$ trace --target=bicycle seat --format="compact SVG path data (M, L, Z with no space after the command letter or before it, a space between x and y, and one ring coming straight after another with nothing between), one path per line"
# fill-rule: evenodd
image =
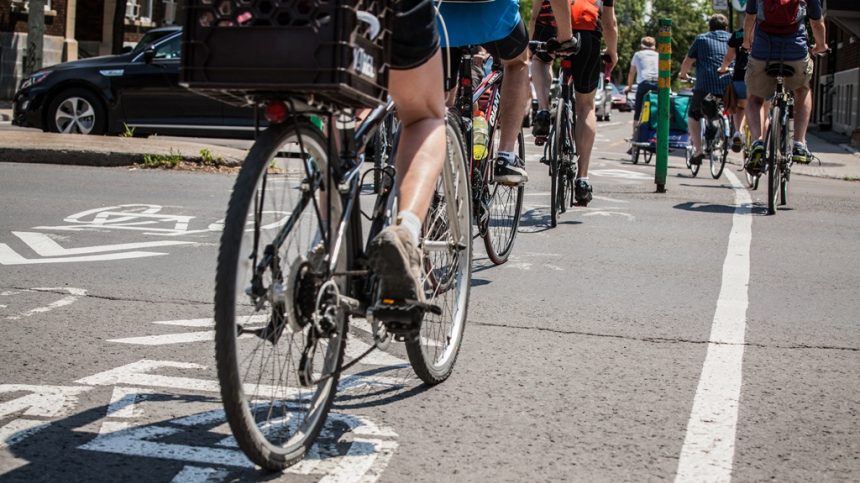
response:
M766 66L766 74L771 77L791 77L795 74L795 69L791 66L786 64L780 63L774 63Z

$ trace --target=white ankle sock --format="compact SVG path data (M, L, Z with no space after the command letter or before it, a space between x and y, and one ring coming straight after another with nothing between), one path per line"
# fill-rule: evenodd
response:
M419 218L413 213L409 211L399 211L397 219L397 224L406 228L411 236L412 240L416 247L418 246L422 224Z
M589 181L589 177L587 176L585 177L578 177L575 179L576 181L580 180L585 181Z
M503 157L508 161L513 161L516 155L512 152L499 151L497 154L498 157Z

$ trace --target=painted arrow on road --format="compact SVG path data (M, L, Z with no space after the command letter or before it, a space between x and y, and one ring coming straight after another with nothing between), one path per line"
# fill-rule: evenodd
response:
M28 259L15 252L9 245L0 243L0 265L19 265L53 263L65 263L118 260L168 255L162 252L136 251L143 248L149 248L192 244L195 242L175 241L159 241L102 245L66 249L44 234L33 232L11 232L30 247L33 251L44 258Z

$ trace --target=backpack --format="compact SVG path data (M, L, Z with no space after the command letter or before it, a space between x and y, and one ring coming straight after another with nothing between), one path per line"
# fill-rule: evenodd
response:
M600 9L602 6L602 0L571 0L571 17L573 30L585 30L592 31L597 30L600 16Z
M796 32L805 14L805 10L801 4L801 0L757 0L758 4L758 9L757 17L759 21L758 27L765 33L779 35L788 35Z

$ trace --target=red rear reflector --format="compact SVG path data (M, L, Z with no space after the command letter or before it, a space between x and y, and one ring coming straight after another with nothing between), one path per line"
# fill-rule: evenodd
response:
M471 83L472 83L470 78L463 77L461 80L461 86L467 87L471 85Z
M288 112L287 108L284 102L278 101L268 102L265 108L265 117L270 123L275 124L282 123L286 119Z
M565 59L561 61L561 68L565 69L569 69L572 68L572 61L568 59Z

